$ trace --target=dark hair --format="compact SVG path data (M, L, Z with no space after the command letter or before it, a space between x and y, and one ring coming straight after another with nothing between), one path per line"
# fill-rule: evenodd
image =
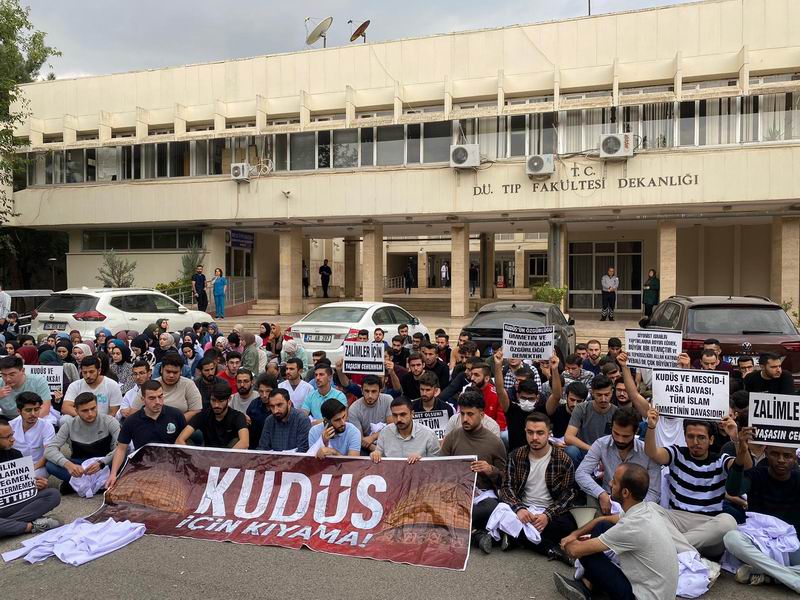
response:
M208 353L206 353L203 358L202 358L198 364L197 369L202 370L202 368L208 365L214 365L216 369L216 367L215 360L214 362L213 358L208 357Z
M258 376L255 385L257 389L261 385L265 385L269 387L274 390L278 388L278 384L277 380L274 375L271 375L267 373L263 373Z
M717 355L714 350L708 349L702 350L701 357L711 357L716 359Z
M760 355L760 363L764 365L767 361L774 360L782 360L783 357L778 354L771 352L767 352Z
M461 393L458 398L458 406L462 408L475 408L483 411L485 408L485 402L482 393L474 389L469 389L469 388Z
M398 342L402 343L404 342L404 338L403 337L399 335L396 335L391 338L391 342Z
M147 391L157 391L162 389L162 385L160 381L151 379L144 383L141 387L142 398L145 396Z
M572 365L582 365L582 360L578 354L573 353L568 355L565 359L565 364Z
M42 398L34 392L28 391L24 391L17 395L15 400L17 409L22 410L25 405L31 404L35 404L41 406L43 402Z
M362 382L361 386L362 388L367 385L372 385L376 386L381 387L381 381L379 377L373 374L370 374L365 376Z
M248 375L251 380L255 377L253 373L250 369L242 367L237 370L236 375L237 376L240 374L244 374Z
M413 353L410 353L407 363L408 361L409 365L412 360L418 360L424 362L424 360L422 356L419 352L411 352Z
M412 335L412 339L424 339L425 337L422 333L418 332L416 332Z
M437 337L446 333L446 331L442 328L437 328L434 333L434 336Z
M289 357L285 362L285 364L293 364L297 366L298 370L298 371L302 371L303 367L303 360L297 357Z
M539 391L536 381L532 378L528 378L520 382L518 386L518 394L522 392L538 395Z
M334 373L331 367L330 362L325 362L321 361L314 364L314 373L318 370L323 369L330 377Z
M617 410L612 417L612 425L616 425L620 427L632 427L634 434L637 432L641 419L639 415L632 409L628 407L624 407Z
M346 410L347 408L342 402L335 398L330 398L322 404L320 408L323 418L329 421L333 419L337 415Z
M548 416L543 413L539 412L532 412L526 417L526 422L542 423L546 426L548 430L552 429L551 421Z
M405 323L398 325L398 334L401 329L408 329L409 325Z
M420 348L424 350L428 349L436 351L437 349L435 345L428 341L427 341L420 344Z
M428 387L435 388L440 388L440 383L439 379L437 375L431 371L424 371L421 375L417 381L418 385L420 386L424 385Z
M227 354L226 358L226 362L230 361L232 359L240 359L240 361L242 357L240 353L236 351L232 351Z
M649 491L650 478L647 470L639 464L628 462L623 464L624 468L619 484L621 489L627 489L635 500L639 501L643 501Z
M227 337L228 342L232 346L238 346L241 342L240 336L237 332L233 331Z
M0 369L11 369L24 370L24 364L23 360L20 356L15 354L11 356L6 356L0 359Z
M167 353L162 357L161 364L161 368L163 372L164 367L169 366L177 367L182 370L184 365L183 361L177 353Z
M274 387L270 392L268 396L268 399L278 396L280 396L290 404L290 406L292 405L289 393L285 388Z
M605 363L601 368L601 374L607 376L612 373L619 371L618 365L612 361Z
M408 408L408 409L413 415L413 405L411 401L407 397L403 396L398 397L393 399L390 405L390 409L396 407L404 406Z
M745 390L740 390L733 393L730 398L730 406L738 411L745 410L749 407L749 397L750 393Z
M468 331L463 330L459 332L459 337L466 337L468 341L469 339L470 341L474 338L473 337L472 333Z
M491 375L491 370L487 363L481 360L472 363L472 369L481 369L485 377Z
M78 394L75 398L74 403L75 408L82 406L91 402L96 402L97 398L92 392L83 392Z
M583 343L580 343L575 346L576 352L580 350L583 351L587 350L588 348L587 344Z
M744 362L754 362L754 358L751 356L739 356L738 360L737 361L737 366L739 366Z
M521 378L525 380L534 379L534 373L533 369L523 364L518 370L514 372L515 378Z
M583 382L579 381L574 381L567 386L565 391L567 395L572 394L580 399L580 401L584 401L587 399L589 392L588 388Z
M477 353L478 347L476 343L470 340L468 340L462 344L459 351L460 355L469 358L473 357Z
M224 355L215 347L211 347L205 352L202 360L201 361L200 365L202 365L202 361L207 359L213 362L216 358L220 358Z
M703 341L704 346L705 345L720 345L720 343L718 339L714 338L708 338Z
M590 386L592 390L611 388L612 386L611 380L604 374L599 374L601 375L597 375L593 378Z
M369 331L366 329L360 329L357 334L359 336L369 336Z
M138 359L133 364L131 368L145 367L149 373L152 369L150 363L144 360Z
M607 347L621 348L622 344L621 340L617 337L610 337L607 343Z
M99 369L101 368L102 362L98 356L89 355L83 358L80 363L80 369L84 368L95 367Z
M10 428L10 423L7 417L0 415L0 426L9 426Z
M716 425L712 422L708 421L699 420L683 419L683 427L684 435L687 430L689 426L701 426L706 428L709 438L715 435L717 431Z
M436 337L438 338L441 337L445 338L446 341L449 341L449 336L445 333L440 333L442 334L437 333Z
M228 400L232 394L232 390L227 382L220 382L213 385L211 392L211 397L218 400Z

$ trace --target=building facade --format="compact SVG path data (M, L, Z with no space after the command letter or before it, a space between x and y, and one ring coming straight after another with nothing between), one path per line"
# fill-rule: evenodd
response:
M692 4L542 23L86 78L40 82L22 86L31 115L16 133L27 141L28 171L15 195L16 225L69 231L68 284L92 285L103 250L112 248L139 261L138 285L174 280L184 249L193 242L205 246L208 266L224 266L233 277L255 277L261 298L279 298L281 313L302 312L302 260L315 272L324 257L334 262L334 281L346 296L377 300L411 264L418 288L436 287L442 263L447 262L452 316L469 313L469 265L480 264L483 295L493 296L498 286L522 289L545 280L568 288L568 310L594 310L600 306L599 279L608 266L615 266L621 279L619 309L640 312L642 285L650 268L658 270L663 297L672 294L756 294L799 305L800 295L800 51L800 3L793 0L709 0ZM627 160L605 160L598 155L602 134L626 134L635 151ZM453 144L477 144L481 164L470 170L450 167ZM554 173L528 177L526 157L552 154ZM249 182L233 181L231 164L249 163Z

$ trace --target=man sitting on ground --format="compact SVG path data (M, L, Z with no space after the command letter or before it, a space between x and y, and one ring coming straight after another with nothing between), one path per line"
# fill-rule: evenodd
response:
M348 421L358 428L361 436L361 446L363 455L367 455L376 449L376 442L382 427L392 421L390 406L393 398L387 394L381 393L382 383L380 378L375 375L365 375L362 384L362 397L354 402L348 409Z
M271 413L265 420L258 446L259 450L283 452L292 451L303 453L307 452L309 448L309 431L311 427L308 417L301 411L295 408L290 399L289 392L283 388L277 388L268 393L268 402Z
M35 392L23 392L16 396L16 405L19 412L19 416L10 421L14 436L14 448L21 452L23 456L31 456L34 464L35 476L44 478L48 476L44 454L45 448L55 435L55 431L52 424L39 418L38 415L43 401Z
M361 437L357 428L347 421L347 406L335 398L328 398L322 405L320 410L323 421L309 429L309 448L314 447L321 438L322 442L316 454L317 458L322 459L329 456L360 456Z
M564 440L567 445L566 451L571 457L576 468L596 440L611 433L611 420L618 407L611 404L612 384L608 378L602 375L598 375L591 382L592 400L577 405L571 414L570 421L565 433Z
M45 448L46 466L48 472L62 481L60 490L62 494L72 494L74 490L69 483L71 477L79 478L85 475L92 475L111 464L121 426L113 416L106 414L99 414L97 399L91 392L82 392L75 397L74 402L77 417L63 423L54 437ZM66 444L70 447L71 453L68 459L61 450ZM97 459L91 465L85 468L81 465L88 459Z
M61 497L57 489L48 488L47 477L36 477L37 494L31 499L9 506L0 509L0 538L30 533L39 534L62 525L59 521L51 517L43 517L60 504ZM13 431L6 417L0 416L0 464L22 458L22 453L13 447L15 441Z
M183 413L185 419L190 419L202 410L202 400L199 390L192 380L181 376L181 370L183 366L182 358L176 353L167 353L161 360L161 377L155 381L160 381L164 397L164 403L168 406L178 409ZM139 398L133 405L134 410L139 410L143 404L143 398Z
M230 408L246 415L251 402L259 398L258 392L254 387L254 374L248 369L244 368L240 368L237 373L236 379L237 385L237 392L231 396L229 404ZM249 424L249 416L247 419Z
M220 448L249 449L249 432L244 414L228 406L231 397L230 388L226 383L220 383L212 390L211 403L210 407L193 416L175 441L179 445L186 445L196 430L202 434L202 445L207 447Z
M784 371L782 368L783 357L777 354L771 353L765 353L760 358L760 369L749 374L744 379L745 389L749 392L767 393L774 394L795 394L792 374L789 370Z
M322 362L315 365L314 369L316 389L307 396L301 408L307 415L311 416L315 425L320 423L323 419L323 415L321 409L322 405L329 399L334 399L340 402L343 407L347 407L347 401L345 395L339 390L335 389L332 385L332 381L333 371L330 364Z
M407 398L399 397L392 401L390 407L393 422L381 429L373 451L370 456L375 463L379 462L383 457L392 458L406 458L409 464L417 463L421 458L439 455L440 447L436 434L433 430L413 419L413 410L411 402Z
M307 396L314 391L313 386L302 379L303 371L303 361L296 357L288 358L285 365L285 379L277 386L287 391L294 407L298 409L301 408Z

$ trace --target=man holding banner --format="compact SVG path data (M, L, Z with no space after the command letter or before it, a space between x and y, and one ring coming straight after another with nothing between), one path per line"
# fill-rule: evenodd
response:
M761 528L770 527L773 531L783 529L790 524L795 534L800 523L800 470L797 465L797 459L794 447L768 446L766 452L767 459L754 467L748 443L753 439L754 430L748 426L739 432L737 454L726 484L728 494L738 496L747 494L748 510L753 513L759 513ZM741 583L756 585L770 582L771 578L779 581L794 591L800 594L800 550L784 554L786 560L783 565L760 550L753 540L753 533L735 530L727 533L724 538L725 548L744 564L736 571L736 580ZM757 526L750 516L745 526L749 529ZM775 518L765 523L764 515Z

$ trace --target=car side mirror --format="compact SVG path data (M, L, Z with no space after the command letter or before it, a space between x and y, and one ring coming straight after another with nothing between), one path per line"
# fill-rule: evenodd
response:
M642 328L647 328L651 321L652 320L648 317L643 317L639 322L639 326Z
M412 317L410 323L411 325L416 326L420 324L420 320L416 317Z
M185 314L189 311L188 310L187 308L183 306L179 306L178 309L178 313L181 314Z
M571 317L569 317L567 323L569 324L567 325L574 326L575 324L575 319Z

